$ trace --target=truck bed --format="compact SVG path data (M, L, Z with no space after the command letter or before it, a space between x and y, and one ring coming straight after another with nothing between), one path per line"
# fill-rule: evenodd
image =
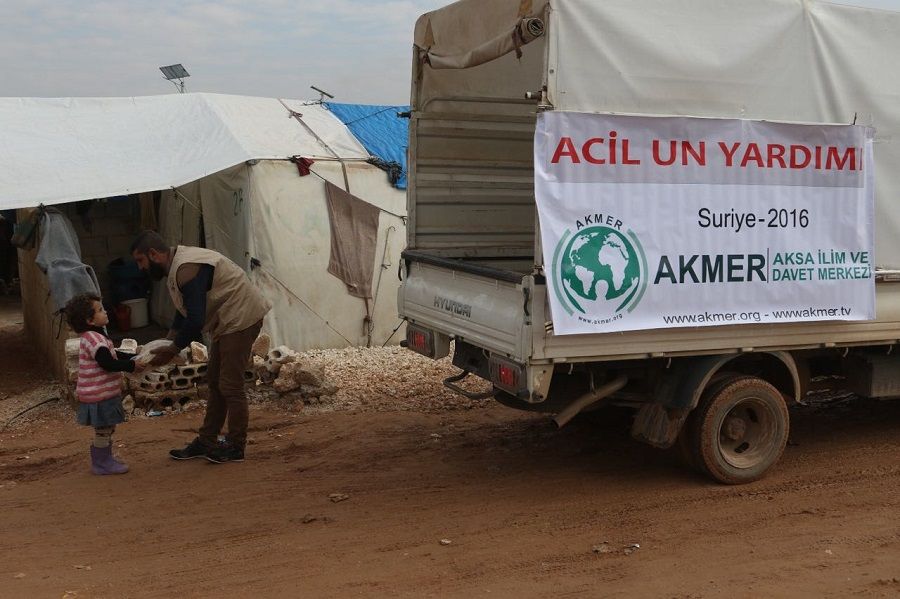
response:
M408 250L403 253L406 270L399 304L404 315L412 322L522 362L549 362L594 361L730 353L767 350L795 350L816 348L897 343L900 338L900 283L880 281L876 287L877 320L861 322L834 321L778 324L748 324L724 326L662 329L603 334L553 335L547 304L546 288L540 275L534 275L532 258L449 258L422 251Z

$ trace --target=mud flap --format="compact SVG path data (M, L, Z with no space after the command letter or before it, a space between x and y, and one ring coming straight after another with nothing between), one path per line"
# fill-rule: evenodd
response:
M669 407L657 402L652 402L644 405L638 412L632 425L631 436L637 440L661 449L667 449L673 446L688 414L689 410L681 408Z

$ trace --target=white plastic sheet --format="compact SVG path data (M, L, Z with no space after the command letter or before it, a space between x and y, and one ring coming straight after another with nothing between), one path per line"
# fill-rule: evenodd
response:
M251 159L282 159L297 155L313 158L367 159L368 153L339 120L319 105L305 105L300 101L212 94L180 94L126 98L0 98L0 165L0 208L20 208L137 193L180 186ZM291 110L301 115L304 125L291 115Z

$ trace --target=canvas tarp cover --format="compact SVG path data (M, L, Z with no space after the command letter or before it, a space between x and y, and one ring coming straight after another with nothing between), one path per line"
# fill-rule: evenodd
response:
M858 123L876 128L876 257L882 265L900 266L900 211L892 209L900 194L900 82L896 62L900 52L900 16L898 12L853 7L815 0L590 0L495 0L489 3L465 0L422 16L416 26L416 45L445 54L461 54L513 28L526 4L534 15L549 7L546 41L529 45L521 62L510 60L510 55L464 73L425 68L425 88L421 93L423 104L430 98L459 95L490 96L497 93L520 98L536 84L522 69L544 59L534 53L548 54L545 72L549 100L555 110L732 118L813 123Z
M4 136L0 148L0 208L21 208L152 191L179 186L252 159L283 159L298 155L313 158L367 159L370 155L334 115L320 105L306 105L299 101L212 94L177 94L173 95L124 98L0 98L0 129ZM291 111L301 114L304 125L291 116Z
M408 119L397 115L410 110L409 105L388 106L335 103L326 103L326 107L340 119L371 154L386 163L396 163L401 169L400 176L394 184L399 189L406 189L407 181Z

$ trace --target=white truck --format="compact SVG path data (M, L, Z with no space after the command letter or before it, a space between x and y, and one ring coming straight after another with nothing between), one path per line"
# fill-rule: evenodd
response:
M463 0L422 16L416 25L410 122L407 250L403 254L398 310L407 323L406 346L431 358L445 357L454 340L453 362L461 371L444 384L473 398L492 397L512 407L555 414L560 427L580 411L606 403L635 408L632 437L663 449L678 445L691 464L721 483L736 484L759 479L779 460L788 438L790 403L801 402L822 375L836 375L858 395L881 398L900 395L900 271L900 148L900 14L809 0ZM848 202L833 203L834 179L822 179L828 148L817 150L817 171L807 183L771 181L791 175L790 146L772 142L739 166L770 167L755 180L740 179L741 190L721 212L690 209L679 243L708 249L700 262L662 260L652 238L640 277L655 297L651 316L658 317L667 300L705 305L718 318L699 326L655 326L652 319L631 328L615 317L563 326L566 298L574 299L572 281L554 277L558 266L579 277L588 271L564 263L580 246L548 251L551 203L592 206L577 190L590 183L567 184L540 159L551 151L556 162L596 166L600 207L586 214L587 222L615 229L602 240L621 250L629 242L619 217L606 209L611 205L664 220L668 195L650 192L625 205L603 196L659 183L649 168L614 189L606 179L609 163L637 161L607 128L605 141L582 127L630 127L640 134L672 118L681 117L705 130L766 131L770 142L784 133L818 139L834 130L867 130L866 139L854 149L832 150L830 167L855 163L853 181L841 189L874 187L847 219L829 216ZM783 262L804 259L806 252L755 252L707 247L727 237L742 249L749 219L778 229L752 233L785 249L821 234L859 243L850 287L826 282L829 256L814 255L807 274L824 279L804 288L800 266L787 268ZM823 295L863 306L862 315L813 307L811 313L741 310L742 293L776 288L770 308L785 307L785 298ZM768 287L715 286L734 274L765 277ZM640 280L621 276L595 288L596 278L585 284L581 298ZM491 391L477 395L463 390L458 381L472 375L491 382ZM663 290L661 284L688 276L694 284L688 292ZM710 151L734 160L737 147L708 140ZM778 203L794 193L813 208L811 212ZM683 164L701 159L696 144L683 151ZM767 209L760 214L740 208L753 201Z

